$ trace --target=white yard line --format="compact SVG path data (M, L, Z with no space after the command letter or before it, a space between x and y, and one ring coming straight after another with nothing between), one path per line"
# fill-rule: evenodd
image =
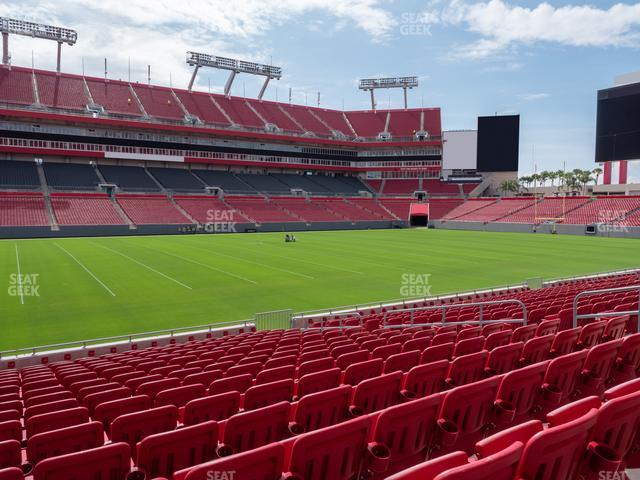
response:
M209 250L191 244L191 248L195 248L212 254L221 256L244 262L283 272L309 279L314 279L314 277L304 274L276 267L266 264L261 263L230 255L220 253L215 251Z
M178 284L183 287L192 291L192 287L183 283L178 280L155 269L123 253L105 246L92 242L91 243L105 249L122 256L139 265L167 279Z
M24 297L22 285L21 273L19 255L18 246L16 242L15 246L16 260L17 264L18 276L18 286L20 294L21 304L24 305Z
M241 276L210 265L204 264L194 260L175 254L149 247L146 247L164 254L169 255L182 260L219 272L238 279L254 284L258 285L258 282L249 279Z
M83 264L72 254L67 250L58 244L54 243L55 245L69 256L95 280L110 294L115 297L117 295L106 285L92 272Z

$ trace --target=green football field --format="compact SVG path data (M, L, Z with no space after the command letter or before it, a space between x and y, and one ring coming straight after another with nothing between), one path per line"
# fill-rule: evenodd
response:
M420 229L297 233L298 243L284 244L282 234L252 234L21 240L0 241L0 277L5 284L0 300L0 350L10 349L249 318L257 312L291 308L297 311L376 301L397 299L410 292L406 285L419 287L427 274L432 294L512 284L539 275L547 279L640 266L640 244L637 240L524 234L474 232Z

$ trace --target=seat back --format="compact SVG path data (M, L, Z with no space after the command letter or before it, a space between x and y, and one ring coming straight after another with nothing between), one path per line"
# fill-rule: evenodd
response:
M21 469L14 467L9 468L0 470L0 480L24 480L24 475Z
M283 401L291 401L294 393L294 379L285 379L251 387L245 392L243 404L244 410L251 410L268 406Z
M151 435L143 439L137 446L137 467L146 473L146 478L150 479L162 476L170 479L175 471L209 461L214 458L218 439L218 425L214 420L196 425L190 426L175 430Z
M179 387L181 383L178 378L164 378L166 379L157 380L144 383L140 384L135 390L135 395L146 395L155 401L155 398L158 393L164 390L175 388Z
M339 387L306 395L297 403L295 411L295 422L301 425L305 432L315 430L340 423L349 418L348 413L351 400L352 388L350 385L343 385Z
M224 443L227 450L226 454L242 452L285 439L289 436L289 425L290 403L285 401L266 407L236 414L227 420L224 431Z
M241 398L240 393L235 391L209 396L192 400L185 405L184 410L184 417L183 421L185 425L193 425L211 420L220 421L228 418L236 414L239 410Z
M503 450L497 453L459 467L455 467L436 476L434 480L513 480L518 467L520 458L524 450L524 445L520 442L515 442Z
M404 389L411 393L417 398L427 396L442 390L449 367L449 360L441 360L435 362L418 365L409 370L405 378L404 385Z
M436 422L444 395L442 392L422 398L387 408L377 417L372 428L371 441L383 445L390 451L390 460L388 469L384 471L385 476L395 473L424 459L432 443L434 434L436 430Z
M123 443L114 443L108 445L89 450L46 459L36 465L33 474L34 480L104 479L124 479L130 469L129 446Z
M562 402L569 398L572 393L576 390L584 362L588 352L587 350L572 353L555 359L550 362L544 380L544 384L553 386L557 394L557 401Z
M217 478L222 478L230 472L234 472L233 476L238 479L280 480L282 475L284 456L284 446L275 443L266 446L210 462L177 472L173 476L173 480L209 480Z
M483 349L486 350L491 351L495 348L500 346L507 345L511 342L511 337L513 333L511 330L506 330L504 331L499 331L489 334L486 338L485 343Z
M420 362L422 364L430 363L442 360L451 360L453 353L454 347L454 343L450 342L449 343L445 343L428 347L422 352Z
M485 338L480 336L468 338L460 340L456 343L454 348L453 357L458 357L475 353L479 352L484 348Z
M444 452L459 450L472 454L475 443L483 436L485 430L493 419L493 409L501 377L491 377L491 378L454 388L445 395L440 413L440 418L455 426L457 437L450 445L440 447Z
M604 331L603 336L606 340L613 340L623 338L625 331L630 320L630 315L625 315L621 316L612 318L606 322L606 326Z
M406 372L419 363L421 352L417 350L414 350L392 355L387 358L384 363L383 370L384 373L390 373L396 371Z
M560 331L555 337L550 352L550 356L556 357L571 353L575 350L582 328L580 327Z
M440 474L457 467L467 465L468 459L466 452L457 451L419 464L404 470L388 477L387 480L417 480L434 479Z
M291 365L284 365L282 366L273 368L265 369L258 373L256 377L255 385L258 385L272 382L280 380L291 379L295 378L295 366Z
M160 391L156 396L154 403L156 407L167 405L173 405L180 408L187 404L191 400L204 397L206 394L206 388L201 384L192 384Z
M524 345L522 341L497 347L490 351L487 361L486 370L489 374L503 374L516 369L519 363Z
M515 370L504 375L501 381L496 398L496 402L507 402L515 409L514 423L519 423L533 417L541 409L540 402L539 393L548 367L549 361L545 361Z
M583 348L589 348L594 346L599 343L603 335L606 325L605 321L595 321L597 322L590 323L584 326L578 340L578 347Z
M361 382L363 380L376 377L381 375L383 368L383 361L379 358L370 360L349 365L344 372L342 383L354 386Z
M333 368L319 372L311 373L300 378L297 383L296 388L296 397L299 399L304 397L305 395L328 389L337 387L340 383L341 372L339 368Z
M305 434L296 439L292 447L289 473L308 480L356 480L363 470L370 425L370 419L365 416L336 425Z
M88 422L89 420L89 412L87 408L83 407L77 407L75 408L34 416L28 419L25 426L27 439L36 434Z
M530 478L538 480L551 480L575 478L597 420L598 410L592 409L589 413L577 419L562 425L550 428L534 435L526 444L518 469L517 478Z
M249 373L245 373L239 375L227 377L213 381L209 387L209 394L212 395L233 391L237 391L242 394L250 387L253 385L253 375Z
M480 380L483 376L485 367L489 352L485 351L474 353L455 358L451 363L449 369L445 382L450 386L454 386L465 385Z
M535 337L525 342L522 355L521 363L524 365L529 365L543 361L547 359L554 339L554 335L543 336Z
M21 441L13 439L15 440L10 440L0 441L0 469L15 467L19 467L22 461L21 448Z
M34 435L28 439L26 452L27 460L33 465L47 458L54 457L70 453L96 448L104 444L104 431L101 422L96 421L73 426Z
M111 438L113 442L123 442L129 445L131 449L131 456L135 461L136 449L136 444L150 435L172 430L177 427L178 415L178 410L173 404L142 411L123 415L116 418L111 425Z
M97 406L94 412L93 419L102 423L105 431L109 434L110 430L111 422L121 415L146 410L151 408L151 399L145 395L141 395L102 403Z
M361 382L355 387L352 401L353 405L360 408L366 413L371 413L396 404L400 399L400 392L402 385L403 376L401 372L396 371L391 373L368 379Z
M526 342L535 337L537 325L533 324L519 327L514 330L511 337L511 342L517 342L521 341L526 343Z
M622 345L622 339L609 341L595 346L589 350L583 366L583 374L593 379L598 379L599 385L603 388L611 376L614 365L619 351Z
M536 331L535 335L538 336L555 335L558 331L560 324L560 319L555 319L551 320L544 320L537 325Z

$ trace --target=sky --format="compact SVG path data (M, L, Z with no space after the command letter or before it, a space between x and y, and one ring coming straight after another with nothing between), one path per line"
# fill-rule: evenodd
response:
M294 103L318 105L329 108L369 109L369 94L356 89L359 78L413 75L419 77L419 87L409 92L409 107L441 107L444 130L475 129L478 115L521 114L520 174L535 171L594 167L596 90L612 86L614 76L640 69L640 3L599 1L585 3L502 0L171 0L0 0L0 15L72 28L79 32L77 45L63 47L62 70L68 72L104 77L104 58L108 59L109 78L147 82L147 65L151 66L151 83L186 88L191 72L184 59L188 50L282 66L283 79L271 83L264 98L288 102L290 88ZM13 64L54 70L56 43L12 35L9 46ZM226 80L226 72L201 70L195 88L204 91L221 92ZM231 94L257 97L261 78L239 74ZM402 108L402 90L378 91L378 108ZM630 167L631 179L640 180L640 164Z

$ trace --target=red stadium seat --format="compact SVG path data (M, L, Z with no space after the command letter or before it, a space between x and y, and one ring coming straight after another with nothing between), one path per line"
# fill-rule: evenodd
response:
M306 480L347 480L356 479L365 467L367 441L369 435L370 421L367 417L362 417L302 435L293 442L288 475L295 475Z
M46 459L36 465L33 474L33 480L88 479L124 479L130 470L129 446L120 442L89 450Z
M0 470L0 480L24 480L24 475L21 469L14 467L10 468Z
M143 411L131 413L119 416L111 423L111 440L114 442L123 442L129 445L131 449L131 456L135 461L136 450L136 446L138 442L150 435L175 429L178 421L178 409L172 405L168 405Z
M38 434L30 437L27 443L26 454L28 462L32 465L49 458L99 447L104 444L104 432L101 422L90 422L82 424Z
M500 331L489 334L486 338L485 343L483 347L484 350L491 351L495 348L501 346L506 345L510 343L513 332L509 330Z
M542 408L541 403L542 399L539 395L548 366L549 361L545 361L515 370L505 374L502 378L496 397L496 405L506 405L514 412L512 421L508 422L506 418L502 424L503 428L510 424L517 424L536 417L541 412Z
M424 459L436 433L436 422L444 395L442 393L429 396L387 408L377 417L372 428L371 443L368 450L373 452L383 446L382 451L388 452L388 462L385 461L382 465L376 465L375 458L370 467L373 478L384 478Z
M313 360L308 361L300 364L298 368L297 375L298 378L301 378L306 375L334 368L334 361L333 357L324 357Z
M466 452L457 451L428 461L402 471L388 477L387 480L433 480L442 473L467 464L468 458Z
M442 360L451 360L453 353L454 347L454 343L446 343L438 345L428 347L422 352L421 356L420 363L423 364L435 362Z
M402 373L398 371L361 381L354 389L352 402L354 406L360 409L365 413L371 413L396 404L401 401L401 393L403 377Z
M567 402L579 386L579 381L588 351L582 350L555 359L550 362L545 376L542 390L544 401L544 413L556 408Z
M591 323L584 326L581 333L577 343L577 349L589 348L593 347L601 341L606 325L605 321L600 321Z
M223 393L231 391L237 391L242 394L253 384L253 375L249 373L222 378L211 383L209 387L209 394L211 395Z
M291 365L284 365L284 366L267 369L263 369L256 377L255 384L258 385L280 380L291 379L295 378L295 366Z
M406 374L403 387L407 391L413 396L417 398L424 397L443 390L444 383L449 367L449 361L445 360L415 366Z
M385 360L383 368L383 373L390 373L396 371L401 371L404 373L408 372L411 368L419 364L420 360L421 352L416 350L392 355Z
M184 385L202 384L202 385L206 386L210 385L213 381L217 380L223 377L223 372L220 370L212 370L204 372L190 374L183 378L182 383Z
M160 391L156 396L154 404L157 407L168 405L173 405L179 408L183 407L190 401L194 399L204 397L206 394L206 388L200 384L192 384Z
M636 378L638 369L640 368L640 333L634 333L624 338L612 373L613 377L613 383L621 383Z
M295 412L294 416L295 422L301 425L305 432L315 430L340 423L349 418L349 410L351 403L352 387L348 385L343 385L339 387L305 395L295 406Z
M615 362L619 351L622 345L622 340L618 339L597 345L590 349L584 362L582 373L582 384L578 386L581 395L595 395L602 396L606 385L609 384Z
M489 426L493 421L494 403L500 382L500 377L494 377L470 384L457 387L448 392L444 398L438 422L441 431L438 440L437 450L439 454L462 450L471 455L476 442L484 436Z
M211 420L220 421L228 418L237 413L239 410L241 398L239 392L232 391L220 394L208 396L201 398L192 400L184 406L183 421L185 425L193 425Z
M22 459L21 452L21 442L16 439L12 440L0 441L0 469L15 467L20 467Z
M145 473L146 477L151 479L160 476L172 478L174 471L179 470L212 460L215 456L218 437L218 425L214 420L195 425L189 426L173 431L154 434L146 437L137 446L137 459L136 464L139 470Z
M285 451L282 445L276 443L257 448L250 451L237 454L230 457L219 459L191 468L176 472L173 476L173 480L209 480L217 478L222 478L232 472L235 478L239 479L280 480L282 475Z
M522 365L531 365L548 359L549 355L554 339L554 335L543 336L535 337L525 342L523 349L521 361Z
M380 358L370 360L349 365L346 369L343 376L342 383L354 386L361 382L363 380L376 377L382 374L383 366L383 362Z
M458 357L475 353L482 351L485 342L485 338L480 336L476 336L474 337L468 338L458 341L455 345L453 353L453 357Z
M575 328L561 331L556 334L549 353L549 356L553 358L571 353L575 350L582 328L580 326Z
M560 324L560 319L555 319L553 320L545 320L539 323L536 329L535 336L538 337L550 335L555 335L558 331Z
M64 400L61 400L49 403L44 403L36 405L29 407L24 411L24 416L26 422L31 416L47 413L78 407L79 406L77 400L73 399L68 399Z
M89 421L89 412L87 408L83 407L78 407L70 409L44 414L31 417L25 424L26 433L27 439L36 434L80 424L85 423Z
M147 410L151 408L152 404L151 399L145 395L141 395L102 403L95 408L93 419L102 423L105 431L109 436L110 430L111 422L121 415Z
M341 372L339 368L334 368L327 370L309 374L304 376L299 379L296 388L296 399L302 399L305 395L328 389L337 387L340 383Z
M350 365L367 361L370 355L368 351L364 350L359 350L354 352L346 353L341 355L336 358L336 367L344 371Z
M487 361L485 371L490 375L500 375L516 369L519 364L524 344L520 342L519 342L497 347L490 351Z
M290 402L282 402L267 407L237 414L228 419L224 431L224 440L218 451L218 456L225 456L246 451L275 442L283 440L295 433L302 433L302 429L298 426L289 425L290 409Z
M468 384L483 378L485 365L490 352L484 351L479 352L458 357L451 362L445 383L450 387Z
M17 420L13 420L0 423L0 441L15 440L22 441L22 426L21 422Z
M537 326L535 325L528 325L519 327L514 330L511 338L511 342L526 342L535 337L536 330Z
M285 379L261 385L257 385L249 388L245 393L243 401L243 406L244 410L253 410L284 401L291 401L294 393L294 383L293 379Z
M157 394L162 391L167 389L176 388L180 386L180 380L176 378L164 378L166 379L157 380L143 383L138 386L135 390L135 395L146 395L154 401Z

